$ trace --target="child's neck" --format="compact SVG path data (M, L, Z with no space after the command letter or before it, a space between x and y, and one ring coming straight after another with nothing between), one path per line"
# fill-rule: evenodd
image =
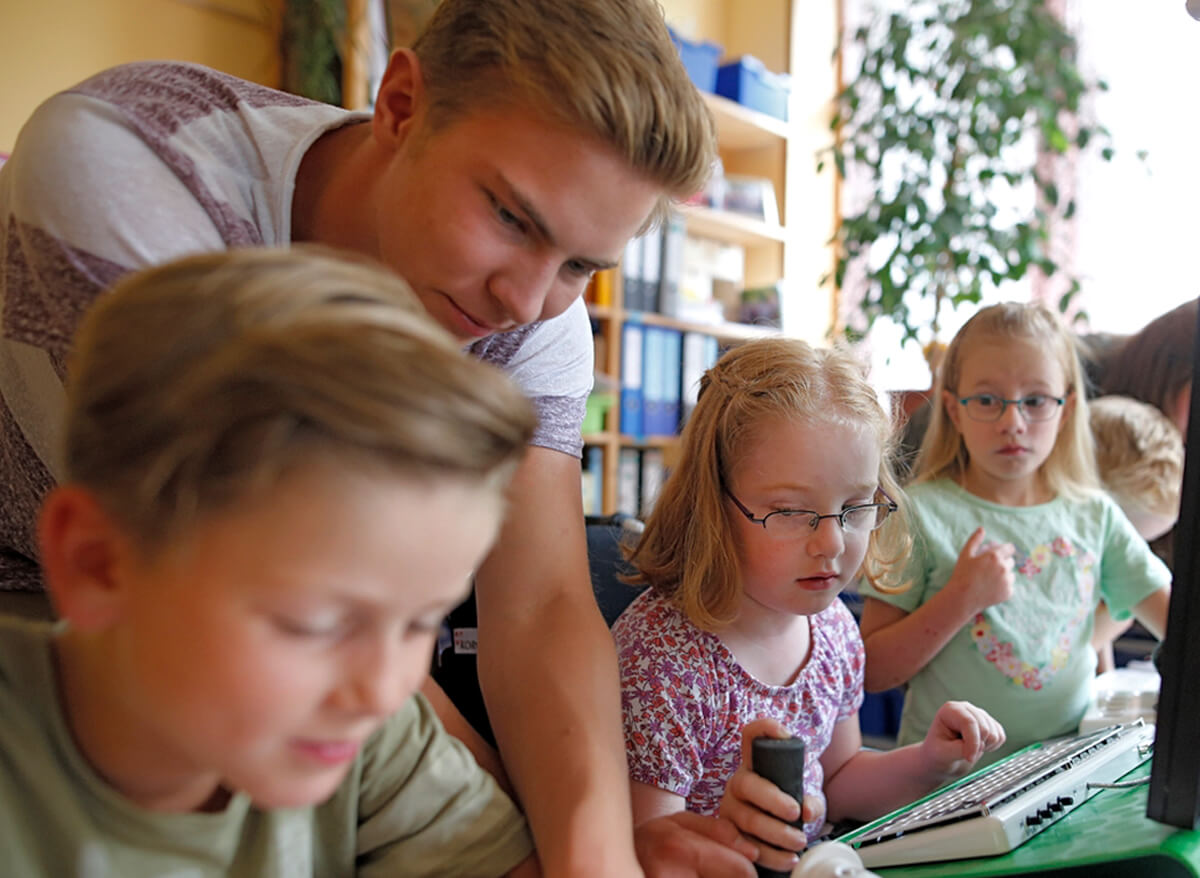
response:
M718 633L720 639L746 671L762 683L773 686L781 686L791 684L807 662L811 645L811 631L809 617L783 614L765 610L745 600L737 619Z
M60 703L67 727L80 754L107 784L138 806L150 810L168 812L217 811L224 809L229 797L221 788L216 777L180 772L181 765L156 745L156 735L143 727L135 710L129 706L114 671L119 665L104 649L99 638L68 630L55 639L54 650Z
M1055 494L1045 483L1039 472L1025 479L1013 480L1005 480L992 478L978 469L968 465L967 469L958 481L959 485L969 493L984 500L1001 505L1018 507L1039 505L1054 499Z

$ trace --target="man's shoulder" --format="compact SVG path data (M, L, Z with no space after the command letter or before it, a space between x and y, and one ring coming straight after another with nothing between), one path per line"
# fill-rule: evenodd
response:
M204 114L215 109L232 109L242 102L256 107L277 106L318 107L326 105L195 63L172 61L139 61L108 68L67 89L65 93L83 94L121 105L169 107L173 113L186 118Z

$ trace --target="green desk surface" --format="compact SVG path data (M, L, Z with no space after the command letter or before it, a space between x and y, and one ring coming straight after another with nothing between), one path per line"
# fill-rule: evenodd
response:
M1014 875L1060 876L1074 878L1200 878L1200 831L1181 830L1151 820L1145 816L1148 786L1142 785L1126 789L1102 791L1018 848L1002 856L928 864L874 869L881 878L983 878ZM1149 776L1150 762L1128 773L1126 781Z

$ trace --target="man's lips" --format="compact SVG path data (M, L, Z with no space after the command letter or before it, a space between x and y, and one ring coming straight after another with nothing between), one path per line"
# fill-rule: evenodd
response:
M480 337L503 331L504 327L496 323L492 323L481 320L465 310L450 297L442 293L460 323L469 334Z

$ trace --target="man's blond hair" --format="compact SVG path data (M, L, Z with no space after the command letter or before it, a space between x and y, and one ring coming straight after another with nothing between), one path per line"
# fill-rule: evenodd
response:
M685 198L702 188L716 157L715 126L701 96L687 74L669 34L659 5L651 0L443 0L412 48L419 60L432 123L437 128L481 107L527 107L609 145L636 171L660 186L672 198ZM656 213L659 218L667 206L664 201Z
M319 456L367 468L380 468L421 479L451 478L485 482L499 490L515 466L536 422L530 403L500 371L464 355L450 335L430 319L404 280L368 261L310 247L224 251L189 257L129 275L98 300L82 321L69 368L64 462L66 479L90 488L109 512L148 547L158 546L201 518L276 484L283 476Z

